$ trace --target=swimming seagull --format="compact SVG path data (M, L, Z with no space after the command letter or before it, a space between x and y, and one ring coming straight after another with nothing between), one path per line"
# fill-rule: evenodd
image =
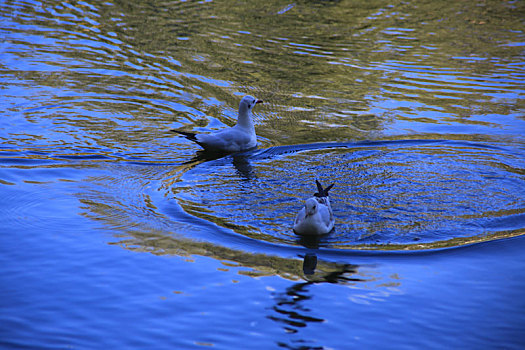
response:
M247 150L253 148L257 145L257 138L254 125L252 119L252 110L255 105L264 102L251 96L244 96L240 102L237 123L235 126L209 134L199 134L175 130L170 130L184 136L188 139L203 147L205 151L232 153Z
M316 181L318 192L315 193L313 197L307 199L304 207L300 211L297 216L294 223L293 229L296 234L305 235L321 235L329 232L334 228L335 219L331 208L328 191L334 186L334 183L323 189L321 184L317 179Z

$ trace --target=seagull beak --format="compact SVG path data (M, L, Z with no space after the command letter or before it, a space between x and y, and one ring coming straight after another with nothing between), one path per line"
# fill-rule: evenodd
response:
M263 103L263 100L261 100L257 99L255 103L257 104L262 103Z

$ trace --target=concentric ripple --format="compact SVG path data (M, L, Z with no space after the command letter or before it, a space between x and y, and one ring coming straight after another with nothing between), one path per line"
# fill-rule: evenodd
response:
M379 142L319 144L271 148L266 150L223 158L218 160L202 163L164 179L164 190L171 192L167 197L178 203L187 214L212 222L236 234L259 240L286 245L313 244L298 238L291 230L291 225L302 204L315 190L314 178L326 184L334 182L335 186L331 193L334 212L337 219L334 232L314 243L330 248L405 249L422 249L450 247L522 234L525 228L525 165L522 158L503 148L480 143L452 141L383 141Z

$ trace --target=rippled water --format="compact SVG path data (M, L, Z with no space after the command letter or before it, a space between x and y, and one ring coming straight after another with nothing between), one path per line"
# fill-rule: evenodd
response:
M174 197L186 212L248 237L289 245L297 245L298 238L289 228L304 200L315 192L312 179L319 177L326 181L334 180L336 185L333 191L334 213L338 219L337 230L321 240L320 245L336 248L361 248L400 249L399 244L418 242L416 246L400 247L412 249L452 246L520 234L525 220L523 201L525 197L525 182L523 178L523 159L509 150L483 144L459 142L418 141L410 141L325 144L315 144L308 147L276 147L257 153L235 156L210 162L168 177L162 189L174 194L165 196Z
M298 349L325 348L454 348L522 348L525 329L524 278L525 186L525 33L523 1L425 2L316 1L302 2L88 2L5 1L0 8L0 191L0 195L0 345L5 348L241 348L245 347ZM203 157L198 146L169 132L173 128L206 132L234 125L240 98L248 93L266 101L254 111L259 149L216 159ZM336 184L331 192L336 224L333 232L316 240L294 236L290 226L303 201L315 191L314 179Z

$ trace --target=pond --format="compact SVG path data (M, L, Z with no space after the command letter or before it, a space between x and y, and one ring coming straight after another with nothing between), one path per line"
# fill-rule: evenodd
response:
M0 346L7 349L127 349L250 348L318 349L523 348L525 327L525 57L525 2L483 0L466 2L354 1L132 1L85 1L5 1L0 10L1 63L0 182ZM207 133L235 125L240 98L249 94L265 101L253 109L258 149L212 158L203 155L198 145L169 131L173 129ZM315 192L315 180L334 185L330 193L337 224L329 235L313 238L294 235L291 224L306 199Z

